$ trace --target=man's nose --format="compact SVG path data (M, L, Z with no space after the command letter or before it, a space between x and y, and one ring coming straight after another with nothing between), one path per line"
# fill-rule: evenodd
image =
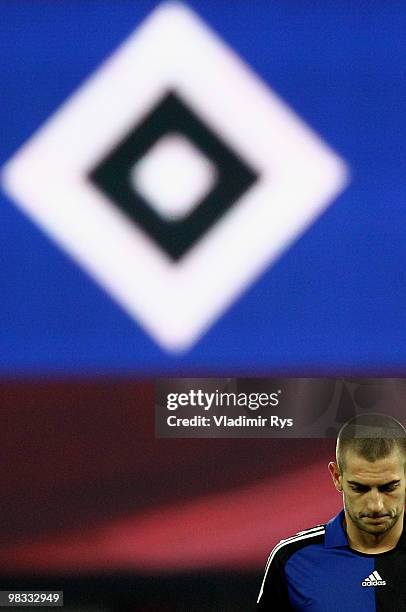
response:
M368 510L369 512L378 514L382 512L384 508L383 499L383 495L377 490L371 490L368 496Z

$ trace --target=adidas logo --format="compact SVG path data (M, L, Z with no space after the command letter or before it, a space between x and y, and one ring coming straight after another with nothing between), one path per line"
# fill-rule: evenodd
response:
M380 574L376 571L372 572L367 578L366 577L362 583L363 588L364 587L373 586L381 586L386 585L386 581L381 578Z

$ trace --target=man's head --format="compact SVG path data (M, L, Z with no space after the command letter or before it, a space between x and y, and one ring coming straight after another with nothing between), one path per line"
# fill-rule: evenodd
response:
M392 528L404 514L406 491L406 430L397 420L386 415L374 414L363 414L353 418L342 427L338 435L336 450L336 462L329 463L329 469L336 489L342 493L347 522L349 519L358 530L375 535L383 534Z

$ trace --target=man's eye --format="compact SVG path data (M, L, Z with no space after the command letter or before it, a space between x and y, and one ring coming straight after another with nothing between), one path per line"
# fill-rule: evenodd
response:
M355 486L351 488L356 492L360 493L364 493L369 489L362 487L358 487Z
M389 485L391 486L387 486L380 488L381 492L390 492L394 491L397 487L397 485Z

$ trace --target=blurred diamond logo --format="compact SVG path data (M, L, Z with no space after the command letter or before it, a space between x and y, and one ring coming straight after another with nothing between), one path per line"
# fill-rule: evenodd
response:
M230 148L182 102L176 93L172 92L167 94L142 122L137 122L134 128L114 149L108 156L91 171L90 178L131 219L147 232L150 237L173 259L177 260L184 255L211 225L234 204L256 179L255 172L236 156ZM203 166L208 164L215 169L204 172ZM188 187L185 180L195 182ZM134 174L135 180L128 180ZM198 148L202 151L200 158Z
M187 350L263 270L299 235L347 184L346 164L215 34L184 3L164 1L122 45L7 163L2 174L3 186L16 203L81 264L131 316L168 351Z

